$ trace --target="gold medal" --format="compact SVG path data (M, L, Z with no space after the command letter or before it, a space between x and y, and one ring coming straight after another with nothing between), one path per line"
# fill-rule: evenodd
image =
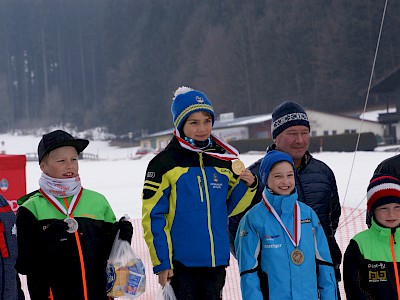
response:
M239 159L232 161L232 171L237 175L241 175L244 170L245 170L245 166L243 162Z
M297 265L301 265L304 261L304 255L299 249L295 248L292 252L291 255L291 259L293 263Z

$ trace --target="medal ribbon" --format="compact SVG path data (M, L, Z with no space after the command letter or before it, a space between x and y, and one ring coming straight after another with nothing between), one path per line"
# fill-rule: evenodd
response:
M221 159L221 160L230 161L237 159L239 155L239 151L230 145L223 141L217 138L215 135L211 134L212 139L220 146L228 152L228 153L221 154L210 152L204 151L200 149L195 147L180 137L179 131L175 129L174 132L175 137L177 138L179 142L182 147L192 151L198 152L202 152L208 155Z
M299 244L301 235L301 227L300 212L300 208L297 201L295 202L294 207L294 238L283 223L281 219L273 207L266 198L263 192L262 196L263 202L269 211L273 214L277 221L278 221L289 237L291 241L295 248L297 248Z
M83 190L82 186L79 192L73 196L73 198L69 207L68 212L54 196L50 194L46 194L43 189L40 188L39 190L42 195L59 211L64 214L68 217L72 214L78 203L81 197Z

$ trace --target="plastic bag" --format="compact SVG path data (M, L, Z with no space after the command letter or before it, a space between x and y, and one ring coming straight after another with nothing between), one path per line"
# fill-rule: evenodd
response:
M108 262L106 271L107 279L107 295L111 297L120 297L124 299L135 299L144 293L146 282L145 269L141 260L134 252L129 242L119 239L119 230L114 241Z
M177 299L174 292L172 287L168 281L163 288L161 285L156 295L155 300L175 300Z

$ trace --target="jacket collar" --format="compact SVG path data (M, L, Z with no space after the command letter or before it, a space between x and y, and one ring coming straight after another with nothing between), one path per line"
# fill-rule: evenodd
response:
M375 220L373 218L372 220L372 224L370 229L377 234L379 238L388 239L389 239L392 232L394 232L394 235L396 239L400 238L400 230L397 229L399 228L393 228L395 229L383 227L381 225L377 224Z
M263 194L264 196L272 206L278 214L279 215L287 213L291 213L292 214L294 210L294 205L298 198L298 193L297 195L296 189L292 194L288 195L278 195L272 194L268 188L264 188Z

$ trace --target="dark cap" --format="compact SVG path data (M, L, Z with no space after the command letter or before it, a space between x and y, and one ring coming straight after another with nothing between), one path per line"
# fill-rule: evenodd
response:
M58 148L65 146L71 146L75 147L78 154L82 152L88 145L89 141L85 139L76 139L68 133L62 130L58 130L51 132L44 135L39 143L38 148L38 152L39 164L40 164L45 154L50 152Z
M291 101L285 101L273 110L272 117L271 131L273 139L274 139L282 132L289 127L301 125L310 128L308 117L305 111L298 103Z

